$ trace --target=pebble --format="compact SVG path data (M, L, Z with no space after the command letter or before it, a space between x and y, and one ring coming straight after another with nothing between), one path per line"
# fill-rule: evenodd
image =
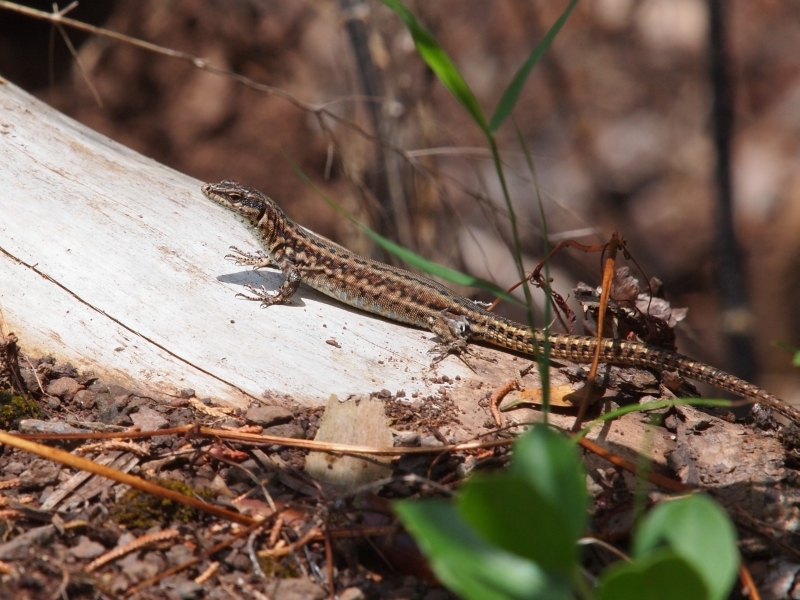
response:
M130 584L127 578L123 574L119 574L114 576L108 584L106 584L107 589L113 594L119 595L125 592L129 588Z
M60 469L59 465L50 461L42 459L36 459L31 462L29 467L19 475L20 482L19 487L22 490L38 489L58 482L58 477Z
M109 393L110 393L114 396L130 396L132 392L128 389L122 386L114 384L109 384L107 387Z
M115 425L110 425L102 423L90 421L82 421L78 419L74 419L68 418L68 423L73 426L90 431L101 432L119 432L124 431L128 428Z
M79 559L85 559L90 560L102 555L105 551L105 547L101 544L92 540L85 536L80 536L78 539L78 544L69 549L69 553L73 556Z
M28 390L39 390L39 380L37 380L36 375L33 369L21 368L20 371L22 378Z
M420 436L418 432L414 431L398 431L394 433L394 445L408 447L420 445Z
M245 416L247 423L251 424L260 425L266 427L290 422L293 418L293 414L286 409L278 406L251 406L248 410Z
M184 581L176 586L175 591L181 600L192 600L203 597L204 592L204 586L193 581Z
M86 409L91 409L95 404L97 393L87 389L83 389L78 391L73 398L73 403L81 408Z
M138 560L138 553L131 553L121 559L118 563L122 571L128 578L132 582L136 583L155 576L159 571L159 565L154 562L146 560Z
M57 362L47 369L49 377L52 379L59 377L78 378L78 371L70 362Z
M98 413L98 417L101 422L109 424L123 425L126 418L129 423L133 423L124 412L127 401L127 397L120 401L121 396L115 396L108 392L103 393L98 393L96 400L96 406Z
M3 471L3 475L18 475L26 469L26 465L20 461L16 460L11 460L5 467Z
M182 544L175 544L166 551L165 555L169 567L175 567L191 560L194 556L192 549Z
M445 445L435 437L431 435L425 437L420 440L420 445L424 447L437 447Z
M151 431L163 428L169 425L169 421L159 413L151 408L147 407L140 407L138 412L132 413L130 417L134 425L140 427L142 431Z
M80 390L84 388L78 381L71 377L61 377L49 383L46 389L47 394L63 399L70 399Z
M81 433L86 433L87 429L79 429L61 421L45 421L37 419L25 419L19 422L19 431L24 434L34 434L38 433L45 434L58 434Z
M305 432L302 427L295 424L285 424L266 428L264 429L263 434L288 438L299 439L305 439Z
M170 426L175 427L193 423L195 421L195 417L193 411L187 408L180 408L169 413L169 422Z
M36 544L43 545L48 545L53 541L56 531L55 525L46 525L41 527L35 528L19 535L4 544L0 544L0 560L5 561L26 559L32 550L32 546Z

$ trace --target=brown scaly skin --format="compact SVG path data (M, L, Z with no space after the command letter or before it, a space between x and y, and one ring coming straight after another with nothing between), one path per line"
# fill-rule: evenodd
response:
M494 314L431 279L357 255L302 228L286 216L277 204L257 190L229 180L214 184L204 184L201 189L208 198L232 211L255 233L267 254L247 254L235 248L237 262L255 267L278 266L287 279L275 294L247 286L254 296L243 296L267 306L288 302L302 282L323 293L355 308L432 331L443 341L436 348L436 363L448 354L467 352L467 340L482 341L530 355L543 349L543 333ZM592 361L596 346L601 343L599 362L647 367L659 370L676 370L682 376L703 382L774 409L800 425L800 411L758 387L718 369L676 353L635 341L623 341L565 334L549 334L551 357L586 363Z

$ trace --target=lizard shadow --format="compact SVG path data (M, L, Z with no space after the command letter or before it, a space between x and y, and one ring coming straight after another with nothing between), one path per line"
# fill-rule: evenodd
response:
M269 293L276 293L285 280L285 276L279 271L265 270L256 271L249 269L248 270L216 276L216 279L221 282L236 285L242 287L240 294L252 294L245 286L250 285L259 290L263 287ZM306 305L302 298L310 290L304 289L302 285L299 290L293 295L290 302L284 306L294 306L305 307Z

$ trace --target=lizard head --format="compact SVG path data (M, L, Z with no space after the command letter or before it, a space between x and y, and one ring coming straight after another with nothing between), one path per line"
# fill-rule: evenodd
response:
M204 194L213 201L229 209L242 218L250 225L255 226L264 215L272 201L256 189L241 184L231 180L224 180L218 183L206 183L201 188Z

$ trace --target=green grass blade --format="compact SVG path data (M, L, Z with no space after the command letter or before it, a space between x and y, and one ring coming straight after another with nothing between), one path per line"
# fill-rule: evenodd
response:
M484 280L435 263L380 235L359 221L343 208L330 198L309 179L295 163L284 153L286 157L296 174L337 212L357 226L377 244L387 251L409 264L429 274L462 286L478 288L484 290L509 302L521 305L521 302L501 288L490 282Z
M577 444L579 440L587 435L593 428L606 422L620 417L631 412L655 410L663 408L684 405L728 407L733 406L734 402L730 400L720 399L698 398L687 398L685 399L679 399L650 402L643 405L637 404L622 407L604 414L589 423L574 436L570 439L573 443Z
M548 241L547 222L541 197L537 175L530 152L525 142L524 137L516 122L514 122L518 140L524 154L529 172L532 177L542 225L542 249L545 260L544 271L545 269L544 287L545 297L543 325L543 341L541 355L534 345L534 353L540 378L542 393L542 410L544 414L544 422L547 423L550 406L550 383L549 370L550 348L549 335L550 331L552 292L549 281L551 281L549 256L550 250Z
M568 18L578 0L571 0L568 6L522 65L506 89L489 123L489 127L492 132L496 132L505 120L512 112L531 70L549 46Z
M451 59L430 32L422 26L413 14L404 5L400 0L382 0L384 4L396 13L404 22L411 35L419 54L449 91L466 109L481 129L488 135L489 131L485 116L473 93Z

